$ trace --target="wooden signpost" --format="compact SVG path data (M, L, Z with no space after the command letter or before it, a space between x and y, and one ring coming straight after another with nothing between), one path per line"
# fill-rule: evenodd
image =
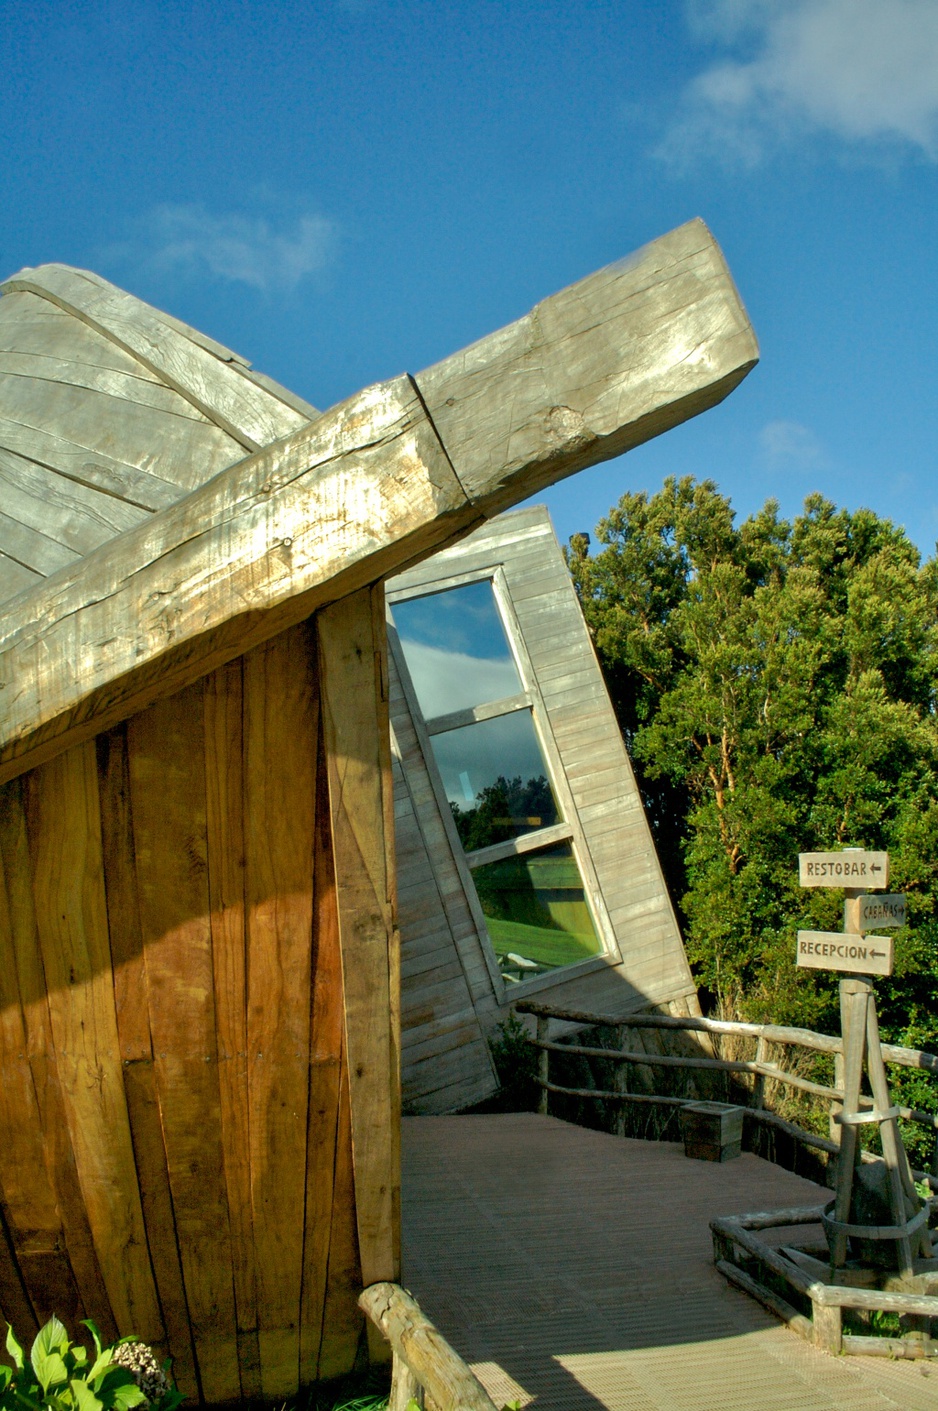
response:
M905 923L905 896L869 897L863 888L888 885L889 862L887 853L848 849L838 853L808 853L799 856L800 881L804 887L843 887L845 894L844 933L798 931L797 966L852 972L851 978L840 979L840 992L844 1065L843 1078L844 1098L842 1111L836 1116L842 1128L835 1197L823 1215L834 1271L846 1265L849 1238L895 1242L899 1272L912 1278L916 1256L931 1258L932 1251L927 1222L928 1209L917 1193L898 1125L899 1110L891 1101L880 1042L874 994L869 976L892 974L893 938L867 935L868 926L896 927ZM869 1123L878 1123L885 1166L891 1225L860 1223L853 1208L855 1173L860 1159L859 1126ZM865 1070L872 1096L861 1095Z

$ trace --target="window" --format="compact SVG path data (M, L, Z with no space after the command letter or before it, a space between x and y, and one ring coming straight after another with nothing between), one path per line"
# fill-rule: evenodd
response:
M558 781L551 775L539 731L537 691L525 683L508 634L492 576L416 596L390 596L399 647L428 736L439 787L451 813L453 828L462 846L501 975L510 984L595 957L603 952L574 849L574 831L558 797Z

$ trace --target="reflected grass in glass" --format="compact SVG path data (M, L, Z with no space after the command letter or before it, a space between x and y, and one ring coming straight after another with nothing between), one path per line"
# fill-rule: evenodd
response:
M509 953L527 962L528 966L514 966L520 974L556 968L590 958L602 950L588 907L581 877L569 842L473 868L473 877L492 942L504 970Z

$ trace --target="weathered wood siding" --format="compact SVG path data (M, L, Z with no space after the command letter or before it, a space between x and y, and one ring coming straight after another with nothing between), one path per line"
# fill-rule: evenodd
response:
M238 355L89 273L47 265L9 280L0 303L0 603L36 584L175 502L259 445L289 433L317 415L316 410L255 373Z
M26 1337L53 1311L71 1323L93 1316L106 1335L133 1333L174 1357L179 1384L211 1405L248 1397L285 1398L302 1385L350 1370L364 1329L355 1301L363 1282L397 1277L399 1240L395 1007L390 998L397 981L392 863L384 844L391 797L382 593L365 589L107 732L4 786L0 794L0 1062L0 1188L7 1246L0 1245L0 1312Z
M432 786L428 742L392 662L391 722L399 768L395 786L401 891L403 1056L402 1075L405 1106L413 1112L449 1112L492 1093L496 1083L483 1035L505 1016L510 1000L532 992L565 1005L616 1014L651 1005L695 1012L696 992L633 773L576 596L546 511L536 507L504 514L416 568L389 581L389 590L430 589L458 576L500 571L509 594L521 647L540 694L540 721L552 743L551 760L561 771L587 871L586 882L605 928L610 954L570 973L560 969L506 992L493 961L478 908L473 906L472 883Z

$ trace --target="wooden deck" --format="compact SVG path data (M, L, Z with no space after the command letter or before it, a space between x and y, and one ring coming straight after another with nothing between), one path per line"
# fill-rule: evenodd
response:
M404 1282L459 1352L469 1361L499 1406L514 1398L541 1411L886 1411L938 1411L938 1366L865 1358L833 1358L814 1350L724 1281L712 1266L708 1222L715 1215L817 1202L824 1193L815 1185L748 1154L723 1166L688 1160L679 1145L621 1139L532 1114L409 1118L404 1123Z

